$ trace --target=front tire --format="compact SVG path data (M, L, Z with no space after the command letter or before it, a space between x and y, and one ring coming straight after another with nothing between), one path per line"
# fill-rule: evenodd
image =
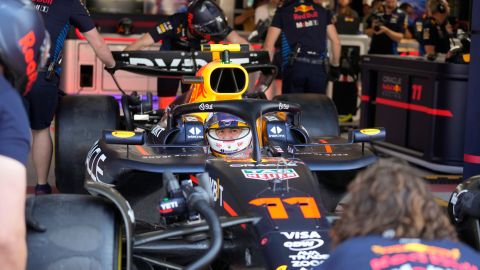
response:
M58 194L30 197L27 201L27 210L38 224L46 228L46 232L40 232L29 230L27 238L28 248L28 260L27 269L36 270L84 269L115 270L119 269L121 240L119 227L115 215L115 208L104 199L87 195L74 195Z

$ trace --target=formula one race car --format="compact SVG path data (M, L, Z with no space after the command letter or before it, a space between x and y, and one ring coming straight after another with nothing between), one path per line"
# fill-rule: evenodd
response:
M86 175L83 187L92 195L61 195L43 196L29 200L27 218L32 228L29 233L29 269L139 269L222 269L254 267L268 269L313 269L328 258L331 207L325 207L325 202L330 200L328 192L324 192L325 180L336 173L355 172L374 162L376 156L363 146L364 142L383 139L386 132L380 128L350 131L349 139L315 134L302 124L303 108L300 104L291 102L296 97L284 96L272 101L256 96L252 98L246 97L248 81L247 68L230 62L230 51L241 50L240 46L212 46L211 51L221 52L221 56L196 72L196 76L184 76L184 82L192 84L191 90L182 97L181 104L171 106L161 115L157 112L142 109L139 102L127 97L123 103L124 127L133 126L134 130L115 130L120 119L117 106L106 97L72 97L69 106L62 105L57 131L58 138L71 138L68 143L75 144L76 138L90 134L99 122L110 125L111 130L104 130L87 153L70 152L72 156L82 155ZM219 120L210 126L212 118L221 114L232 116L237 128L251 140L235 141L231 147L240 147L246 142L249 150L242 156L229 156L226 149L221 150L208 138L227 128ZM331 101L323 97L311 95L297 99L308 108L314 104L316 112L329 111L337 121ZM125 66L124 69L152 73L152 68ZM81 171L79 164L69 164L72 170ZM65 142L57 141L61 148L69 149ZM89 103L74 101L85 98ZM106 103L114 109L106 111ZM309 112L321 119L321 114ZM104 100L92 103L96 99Z

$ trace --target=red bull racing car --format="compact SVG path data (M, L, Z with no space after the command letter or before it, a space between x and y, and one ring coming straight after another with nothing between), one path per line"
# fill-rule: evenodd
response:
M328 233L332 217L331 195L325 187L335 185L336 180L348 182L354 173L376 161L375 155L362 145L366 142L384 139L385 131L380 128L350 131L348 139L317 131L309 132L310 126L322 126L323 122L301 122L304 114L320 120L330 113L332 126L337 122L334 106L328 99L314 95L304 97L282 96L275 100L268 100L248 92L248 71L261 69L259 65L246 67L232 62L234 51L242 50L240 46L212 46L208 49L218 56L191 76L183 76L184 82L192 84L190 91L183 95L177 105L173 104L161 114L145 107L149 101L140 101L124 97L122 119L117 104L108 97L71 97L68 106L64 102L57 118L57 137L71 139L66 141L56 140L62 152L75 143L75 138L92 136L101 121L104 128L86 152L71 150L66 158L72 179L57 178L57 186L65 191L78 191L75 175L85 175L81 185L90 195L55 195L33 198L28 201L27 216L31 228L28 236L30 269L125 269L296 269L300 270L313 269L327 259L330 249ZM217 139L225 134L227 126L236 129L244 140L234 140L230 143L216 145L208 136ZM229 115L233 121L210 124L212 116ZM151 68L126 66L121 69L153 74ZM242 155L229 155L232 148L245 150ZM74 164L78 155L84 161ZM117 129L121 121L124 130Z

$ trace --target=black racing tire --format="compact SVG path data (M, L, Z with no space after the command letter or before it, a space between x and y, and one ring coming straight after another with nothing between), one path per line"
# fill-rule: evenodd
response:
M28 256L27 269L34 270L87 269L109 270L120 269L121 260L121 232L114 205L101 198L87 195L63 194L57 194L31 197L27 200L27 211L38 224L46 228L45 233L29 229L27 234Z
M56 186L59 191L63 193L85 193L84 185L85 173L85 159L89 150L96 140L100 139L103 129L118 129L120 116L118 102L111 96L72 96L65 96L60 103L56 114L55 123L55 166Z
M301 124L308 132L310 139L315 138L324 137L339 136L340 132L338 120L338 116L336 108L332 100L325 95L312 93L305 93L303 94L285 94L274 97L273 100L291 102L300 104L302 109L301 118Z

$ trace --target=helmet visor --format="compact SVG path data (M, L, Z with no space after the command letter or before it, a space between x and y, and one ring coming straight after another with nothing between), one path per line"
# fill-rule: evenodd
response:
M239 140L245 138L250 132L250 128L248 127L228 127L226 128L219 128L209 129L208 134L211 137L217 140L224 141L228 141Z
M203 24L193 24L192 27L195 31L203 35L209 35L213 38L217 39L222 40L227 36L228 32L228 27L225 21L221 16L217 16L216 18Z

